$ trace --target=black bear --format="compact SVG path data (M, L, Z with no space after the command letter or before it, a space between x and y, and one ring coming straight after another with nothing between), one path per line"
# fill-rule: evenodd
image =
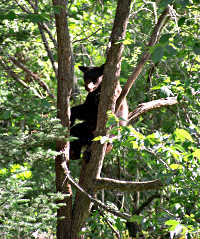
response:
M79 159L82 147L85 146L89 147L91 144L94 137L94 133L96 128L97 120L98 106L100 97L101 89L101 84L103 76L104 65L98 67L88 67L80 66L79 68L84 74L84 79L85 89L89 92L84 103L78 106L72 107L71 112L71 128L70 132L71 136L74 136L78 138L70 143L70 159ZM127 120L128 116L128 106L126 100L124 100L119 110L118 111L117 116ZM119 96L121 92L121 88L119 84L116 89L116 101ZM83 120L83 122L78 124L74 125L76 119ZM125 125L127 121L120 121L120 125Z

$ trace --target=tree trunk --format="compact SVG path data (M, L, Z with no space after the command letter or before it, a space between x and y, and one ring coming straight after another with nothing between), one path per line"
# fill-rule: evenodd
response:
M97 135L106 135L106 127L105 127L107 118L106 114L108 110L112 110L114 112L115 105L114 98L115 89L118 83L118 79L120 72L121 57L123 49L123 44L122 40L124 39L127 25L130 8L131 0L118 0L118 5L117 9L114 23L111 38L111 47L108 53L108 59L105 68L100 102L99 107L97 130ZM105 146L95 142L92 147L92 157L89 163L83 162L79 181L79 185L84 189L90 194L94 196L95 192L94 180L98 178L100 175L104 157L106 144ZM85 222L90 212L90 209L92 205L91 201L84 195L77 191L75 202L73 209L72 230L71 238L75 239L79 238L78 234Z
M61 122L63 126L69 129L70 123L70 103L69 105L73 84L73 80L72 57L69 32L67 22L67 15L66 13L67 1L63 0L53 0L53 6L56 7L55 9L56 29L57 33L58 51L58 77L57 100L57 115ZM63 169L61 165L63 161L69 161L69 142L57 142L57 151L59 151L60 155L56 157L55 163L56 177L56 190L63 193L68 194L63 200L57 202L66 204L59 208L57 212L57 239L66 239L70 238L71 225L72 211L72 196L71 185L66 181ZM62 219L59 218L62 217Z

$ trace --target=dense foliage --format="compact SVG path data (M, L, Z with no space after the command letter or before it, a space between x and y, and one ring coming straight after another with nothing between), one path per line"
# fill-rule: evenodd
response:
M200 6L197 0L165 0L158 2L137 0L133 1L129 25L124 43L125 47L122 64L121 83L123 85L145 50L153 28L166 4L172 4L170 18L166 23L158 44L150 49L152 56L132 88L128 100L130 110L134 110L138 104L170 96L178 96L178 104L149 111L133 121L128 126L118 128L115 117L111 114L108 124L113 126L111 134L116 136L111 139L99 138L103 141L112 139L113 149L104 161L103 175L124 180L145 181L161 178L167 186L158 191L129 194L103 192L97 196L107 204L133 215L131 222L137 228L133 233L142 234L147 238L163 238L171 231L171 236L179 233L188 238L200 238L200 201L199 197L200 179L200 130L199 126L200 92L199 72L200 68L200 20L199 16ZM55 234L57 199L63 196L55 193L55 184L54 159L57 154L54 141L65 137L66 131L56 117L56 101L55 97L57 66L54 13L51 1L47 0L37 1L28 0L18 1L11 0L0 2L0 140L0 179L1 183L0 196L0 238L37 238L41 235L47 238L53 238ZM86 95L78 65L101 65L105 60L116 7L116 1L73 0L68 3L69 26L73 50L75 73L78 80L78 95L72 99L71 105L81 103ZM89 238L129 238L130 231L126 221L95 207L82 233ZM79 162L72 162L70 169L74 178L78 178Z

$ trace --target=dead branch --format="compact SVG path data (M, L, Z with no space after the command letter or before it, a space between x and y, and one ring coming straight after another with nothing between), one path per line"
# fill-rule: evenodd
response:
M137 182L125 181L107 178L100 178L95 180L96 189L99 190L103 189L108 190L116 190L122 192L131 192L138 191L136 192L149 190L156 189L160 189L163 185L161 181L159 179L151 181L143 182Z
M129 118L128 116L129 122L136 119L137 118L141 115L153 109L161 108L161 107L173 105L178 103L177 98L178 97L166 97L168 98L163 98L161 99L148 102L140 104L134 111L129 113Z
M117 101L115 111L117 112L122 102L125 98L129 92L130 89L137 78L140 74L145 64L149 59L151 54L149 48L150 48L156 44L159 38L161 31L166 23L168 18L169 12L169 7L167 7L163 12L159 18L157 23L155 26L148 44L147 46L148 48L141 58L141 59L135 68L133 72L129 78L128 79Z

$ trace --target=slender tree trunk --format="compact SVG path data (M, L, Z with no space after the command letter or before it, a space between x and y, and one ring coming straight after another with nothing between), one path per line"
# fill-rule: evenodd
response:
M67 5L67 1L63 0L53 0L53 6L57 8L55 8L56 14L55 12L56 25L58 48L58 77L57 100L57 115L61 122L63 126L69 129L70 123L70 105L69 103L73 85L72 55L71 51L70 42L69 30L68 30L66 9ZM57 142L57 149L60 153L60 155L56 157L55 165L56 175L56 190L63 193L68 194L64 199L57 203L64 203L64 206L58 209L57 214L58 219L57 222L57 239L66 239L70 238L72 211L72 197L71 186L65 178L63 169L61 165L63 161L69 161L69 142ZM62 217L62 219L59 218Z

